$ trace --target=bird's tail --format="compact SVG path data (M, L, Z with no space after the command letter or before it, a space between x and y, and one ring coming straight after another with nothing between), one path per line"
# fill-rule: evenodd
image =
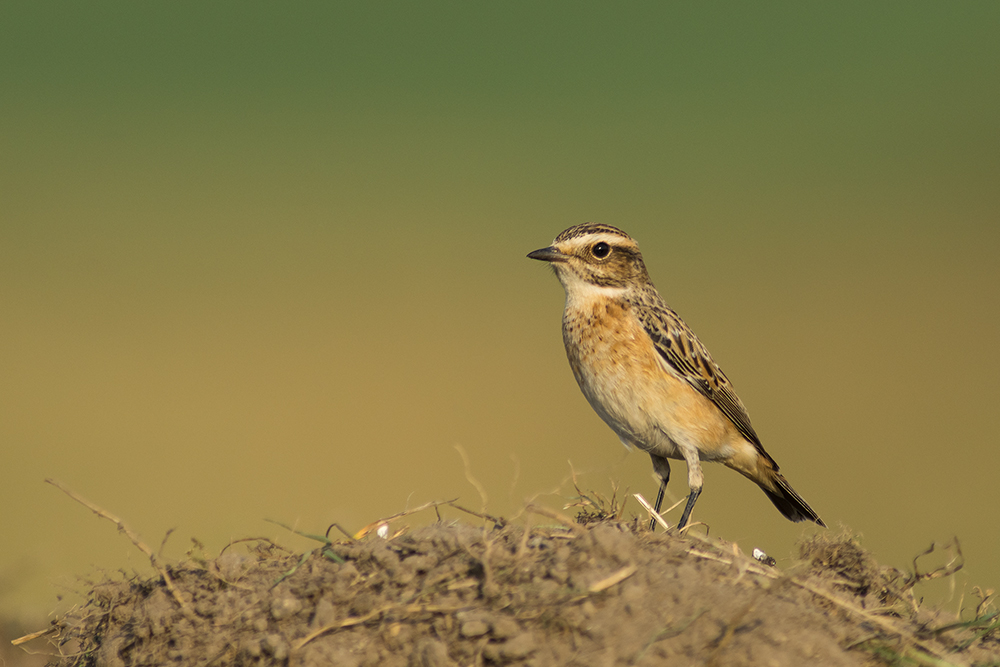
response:
M768 485L758 482L760 487L775 506L785 517L794 522L812 521L825 528L826 525L815 512L794 490L783 476L775 470L769 470L768 480L773 488L768 488Z

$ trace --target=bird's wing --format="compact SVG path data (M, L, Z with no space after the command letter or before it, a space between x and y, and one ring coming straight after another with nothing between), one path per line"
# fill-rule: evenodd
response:
M637 315L659 354L675 373L715 404L732 422L741 434L763 454L769 458L752 426L746 410L733 388L731 383L705 347L681 318L663 302L659 295L654 292L645 296L640 307L635 310Z

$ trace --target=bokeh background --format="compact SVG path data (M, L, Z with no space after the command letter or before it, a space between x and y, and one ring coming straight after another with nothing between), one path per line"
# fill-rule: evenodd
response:
M52 476L127 521L155 549L173 527L163 553L180 559L196 537L215 553L234 538L265 535L301 551L314 545L264 520L269 517L317 533L335 521L352 530L410 506L454 497L475 510L483 504L454 446L462 446L495 514L516 515L528 497L559 509L572 497L571 464L582 487L608 493L613 483L654 496L648 456L626 452L580 396L565 359L559 329L563 292L547 268L524 257L572 224L593 220L618 225L638 239L658 289L694 328L736 385L764 442L793 484L831 526L849 526L883 563L903 568L932 542L960 538L966 569L935 595L956 611L975 585L1000 586L1000 439L997 435L1000 312L1000 3L975 3L314 3L42 3L0 5L0 611L36 618L75 600L79 575L151 569L127 538L43 481ZM808 528L785 521L751 483L713 465L695 515L717 535L786 560ZM670 486L675 499L687 493L682 471Z

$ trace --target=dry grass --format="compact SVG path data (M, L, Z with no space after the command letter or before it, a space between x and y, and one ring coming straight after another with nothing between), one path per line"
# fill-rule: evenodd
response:
M963 563L958 542L917 555L909 572L880 566L850 534L819 533L801 544L798 562L783 571L744 553L735 544L691 532L648 533L645 516L626 517L629 494L614 490L610 497L579 490L567 507L575 516L535 503L509 521L447 501L433 502L375 521L353 534L334 524L323 535L294 532L318 542L317 549L295 555L267 538L238 539L214 557L192 550L184 562L166 565L114 515L60 486L69 496L115 524L149 558L157 576L98 582L90 591L87 604L19 642L39 648L47 639L56 666L182 663L258 665L409 664L410 656L423 656L421 664L606 664L610 656L614 664L798 664L975 666L1000 665L1000 622L991 593L981 591L964 619L923 608L913 589L922 582L952 575ZM405 518L434 511L435 524L411 530ZM947 554L944 566L922 570L921 559L933 553ZM478 526L448 518L456 513L476 518Z

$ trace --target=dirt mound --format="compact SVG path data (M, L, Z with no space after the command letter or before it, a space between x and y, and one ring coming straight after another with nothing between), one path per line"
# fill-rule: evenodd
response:
M266 540L236 545L213 559L194 559L168 569L169 577L104 582L93 588L88 604L55 623L50 639L60 652L53 665L392 665L407 666L496 665L765 665L770 666L908 664L1000 665L1000 626L995 615L978 608L975 620L962 623L921 610L910 592L910 578L880 567L852 539L820 536L802 544L802 561L784 572L742 554L733 544L694 535L652 534L633 525L608 521L526 529L500 524L484 528L462 523L439 523L389 537L372 533L359 540L331 541L304 555L291 554Z

